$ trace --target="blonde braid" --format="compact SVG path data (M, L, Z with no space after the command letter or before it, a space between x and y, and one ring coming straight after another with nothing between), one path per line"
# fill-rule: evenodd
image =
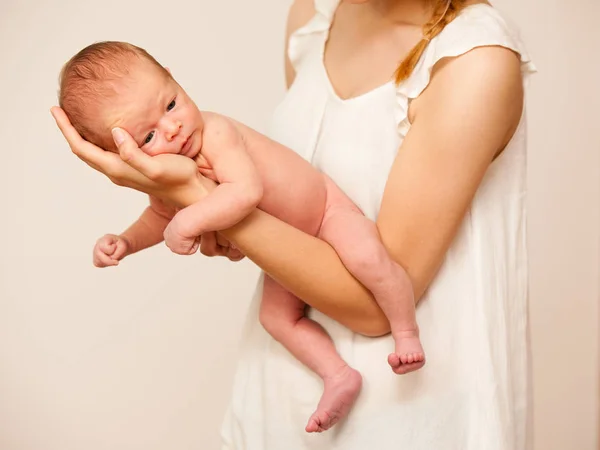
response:
M399 84L410 76L430 41L440 33L457 15L466 5L467 0L438 0L434 13L430 21L423 26L423 37L419 42L409 53L400 64L395 73L395 78L396 84Z

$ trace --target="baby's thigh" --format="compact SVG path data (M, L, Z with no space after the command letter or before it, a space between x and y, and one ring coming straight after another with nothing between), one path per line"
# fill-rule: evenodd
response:
M322 174L310 166L310 170L288 174L282 171L278 172L276 179L269 184L259 208L300 230L313 236L317 235L323 216L327 200L327 191Z
M365 216L360 209L342 190L332 179L325 175L323 175L326 194L325 216L323 221L334 212L343 211L356 213L362 216Z
M370 259L371 255L377 255L379 260L385 257L385 250L381 241L376 224L365 216L360 209L332 180L327 179L327 205L318 237L329 243L346 264L351 262L355 265L364 259Z

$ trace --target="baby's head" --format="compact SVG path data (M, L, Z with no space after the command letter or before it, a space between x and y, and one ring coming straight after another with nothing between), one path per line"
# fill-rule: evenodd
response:
M82 137L100 147L110 151L117 151L110 131L115 127L123 128L132 136L143 151L152 156L164 153L183 154L190 157L196 156L201 149L203 124L202 115L194 103L166 69L144 50L134 45L122 42L101 42L90 45L79 52L66 63L60 74L59 104Z

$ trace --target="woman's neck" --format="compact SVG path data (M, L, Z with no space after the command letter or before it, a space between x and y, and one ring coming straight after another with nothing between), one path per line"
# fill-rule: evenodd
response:
M382 21L400 25L421 26L427 23L430 19L432 15L435 2L431 0L372 0L362 5L365 14L369 14Z

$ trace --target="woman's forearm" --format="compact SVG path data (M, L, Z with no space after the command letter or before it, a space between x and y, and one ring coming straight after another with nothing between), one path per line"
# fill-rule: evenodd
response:
M310 236L259 210L254 210L248 217L230 229L221 232L245 254L280 283L308 304L353 330L366 335L380 335L389 332L389 323L369 292L349 274L332 248L325 242ZM208 179L198 176L197 165L191 159L173 155L152 158L141 151L131 136L123 130L117 129L114 135L120 154L120 158L84 140L73 127L65 113L60 108L54 107L52 113L58 126L75 154L92 167L107 175L114 182L163 199L167 204L174 204L181 208L201 200L212 187L206 185Z
M309 305L354 331L367 336L379 336L389 332L389 323L370 292L349 273L332 247L324 241L305 233L269 214L256 208L252 213L231 228L219 232L269 275L287 289ZM202 200L217 185L213 181L199 176L197 186L188 188L181 192L177 203L182 207Z
M260 210L255 211L235 226L220 232L261 268L284 287L311 306L356 332L370 336L378 336L389 332L389 323L369 291L349 273L332 247L324 241L309 235Z
M260 210L254 210L250 215L230 229L222 230L222 234L265 271L285 287L311 306L358 333L375 336L388 333L389 323L371 295L345 268L334 250L325 242L306 234ZM107 175L116 184L129 187L162 199L167 204L183 208L203 199L214 186L212 181L199 175L196 163L190 159L175 155L162 155L151 157L142 152L129 134L120 129L115 134L115 143L119 146L120 157L104 150L84 140L72 126L61 108L53 108L53 116L74 153L92 167Z

